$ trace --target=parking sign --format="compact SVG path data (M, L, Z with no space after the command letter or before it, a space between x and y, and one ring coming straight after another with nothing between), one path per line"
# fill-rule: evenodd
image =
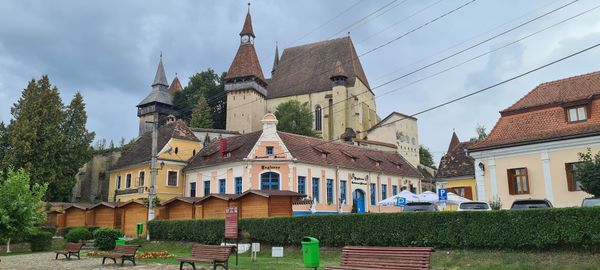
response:
M402 197L398 197L396 203L397 206L402 207L406 206L406 198Z
M438 200L441 202L445 202L447 199L447 189L441 188L439 189L438 190Z

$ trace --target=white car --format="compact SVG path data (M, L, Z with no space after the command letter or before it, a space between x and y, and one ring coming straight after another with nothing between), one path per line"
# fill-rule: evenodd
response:
M463 202L458 205L458 207L457 211L490 211L492 210L488 203L486 202L475 201L472 201L468 202Z

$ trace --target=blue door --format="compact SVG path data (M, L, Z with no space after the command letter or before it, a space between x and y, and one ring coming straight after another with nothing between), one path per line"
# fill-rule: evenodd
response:
M353 193L353 200L356 206L357 212L358 213L365 213L365 195L364 191L360 189L356 189Z

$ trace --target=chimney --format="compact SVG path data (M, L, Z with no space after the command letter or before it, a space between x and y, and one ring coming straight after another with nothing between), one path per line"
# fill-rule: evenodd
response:
M176 122L177 118L173 115L171 114L167 116L167 124L173 123Z
M222 156L224 156L227 151L228 145L228 143L226 139L222 139L219 141L220 147L220 151Z
M261 121L261 122L263 126L263 136L267 136L274 135L277 133L277 125L278 121L275 115L271 113L266 113Z

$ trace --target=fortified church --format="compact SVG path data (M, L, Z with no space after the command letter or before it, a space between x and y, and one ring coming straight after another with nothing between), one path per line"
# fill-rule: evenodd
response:
M110 201L128 201L147 198L149 190L152 131L152 122L156 115L159 124L158 137L158 160L159 168L155 190L161 202L178 197L200 197L215 194L234 194L255 190L293 191L306 196L317 204L311 211L324 212L350 212L352 201L357 204L359 212L396 210L380 208L376 203L405 189L417 193L422 191L421 180L423 176L418 170L419 150L417 118L394 112L382 119L377 115L375 97L350 36L283 49L280 57L277 46L269 79L265 75L254 46L256 38L249 9L240 33L239 46L225 77L225 89L227 96L226 130L189 128L179 117L173 103L174 93L184 90L177 76L169 84L161 56L150 94L137 105L139 121L139 137L110 169L108 196ZM277 131L274 113L278 105L290 100L296 100L313 110L313 127L319 139ZM306 213L309 209L294 206L294 214Z

